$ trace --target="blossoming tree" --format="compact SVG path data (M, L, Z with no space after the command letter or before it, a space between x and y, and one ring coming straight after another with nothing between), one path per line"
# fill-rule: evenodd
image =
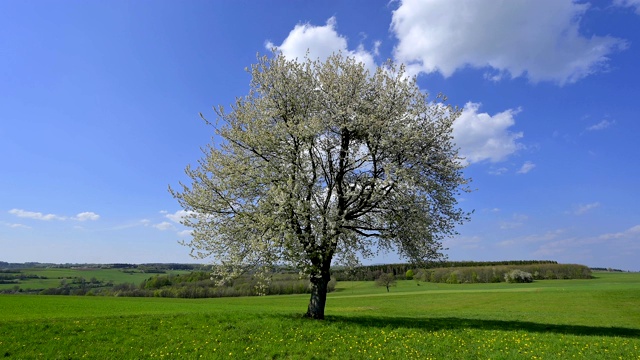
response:
M246 270L267 271L275 264L295 266L311 280L312 292L306 316L323 319L331 264L338 262L351 264L382 251L393 251L412 261L427 261L442 257L442 239L455 233L456 225L467 220L468 214L458 208L456 196L466 189L461 163L451 137L452 125L460 109L446 105L441 95L431 102L404 69L389 62L372 72L352 58L335 53L326 60L289 60L281 54L262 57L249 69L252 79L248 96L237 99L230 111L217 107L218 121L210 123L221 141L208 145L197 167L187 167L186 172L192 182L170 190L187 213L182 223L192 229L192 239L186 243L197 258L211 258L219 275L232 276Z

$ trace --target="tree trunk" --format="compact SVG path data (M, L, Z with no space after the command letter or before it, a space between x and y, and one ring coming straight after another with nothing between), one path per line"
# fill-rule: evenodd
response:
M311 277L311 295L308 310L305 316L309 318L316 319L324 319L324 312L326 303L326 299L328 287L328 282L330 281L330 277L328 274L327 276L317 277Z

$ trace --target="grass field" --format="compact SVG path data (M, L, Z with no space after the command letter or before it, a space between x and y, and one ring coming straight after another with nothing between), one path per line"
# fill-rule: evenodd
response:
M72 279L77 277L81 277L87 280L94 278L104 282L113 282L114 284L127 283L139 284L143 281L157 274L144 272L130 269L104 269L94 268L88 269L66 268L33 268L31 269L20 269L20 272L26 275L34 275L46 278L44 279L29 279L23 280L18 284L20 288L24 290L54 288L59 286L62 279ZM191 271L183 270L169 270L165 274L187 274ZM0 284L0 290L13 288L16 284Z
M401 281L389 293L370 282L339 282L336 292L328 295L326 321L307 320L300 316L306 309L308 295L187 300L183 299L0 295L0 357L20 359L29 358L54 359L128 359L147 358L170 359L232 358L257 359L547 359L640 359L640 274L618 273L595 273L596 280L548 280L525 284L475 284L453 285Z

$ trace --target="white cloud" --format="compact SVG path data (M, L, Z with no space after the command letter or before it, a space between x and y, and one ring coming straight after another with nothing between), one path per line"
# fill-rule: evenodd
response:
M605 129L609 127L614 124L615 124L615 121L609 121L605 119L598 123L588 127L587 128L586 130L591 131L596 131Z
M453 124L453 137L455 142L460 149L460 155L465 158L466 163L475 163L487 160L494 162L498 162L502 161L522 147L516 140L523 137L523 132L510 132L508 129L515 124L514 117L520 110L507 110L492 116L487 113L478 113L480 103L473 103L469 102L465 106L461 115Z
M619 267L616 263L623 262L630 264L634 263L634 258L640 249L640 244L637 240L640 235L640 223L623 231L585 237L573 234L567 229L559 229L537 234L505 240L497 244L501 248L527 249L528 254L537 258L555 260L562 263L580 263L592 266L600 266L609 262L609 267Z
M12 228L16 228L29 229L32 228L28 226L23 224L15 223L3 223L5 222L1 223L6 226Z
M183 210L179 210L174 213L170 213L164 212L165 217L174 222L175 223L181 223L182 219L191 215L193 212Z
M74 218L74 220L81 221L88 221L86 220L94 221L98 220L100 217L99 215L93 212L84 212L77 214Z
M443 245L445 248L470 249L479 249L483 247L482 244L483 241L481 237L477 236L459 236L454 238L450 238L443 240Z
M157 229L163 231L168 230L175 229L175 228L172 223L166 222L161 222L161 223L153 225L152 226Z
M494 175L502 175L508 172L508 168L504 167L502 167L495 169L493 168L488 171L489 174Z
M529 161L526 161L517 172L519 174L525 174L529 172L535 168L536 166L535 164Z
M636 14L640 15L640 0L614 0L614 5L624 7L631 7L635 8L635 10Z
M500 229L505 230L514 229L522 226L527 219L528 221L528 216L523 214L513 214L511 219L509 220L511 221L503 221L500 225Z
M599 239L605 240L616 239L632 239L630 238L637 239L639 235L640 237L640 225L636 225L624 231L616 233L611 233L600 235Z
M192 230L184 230L179 232L178 231L178 235L181 237L188 237L192 235Z
M505 240L498 243L497 245L502 246L509 246L527 244L535 243L546 242L552 241L557 239L566 232L564 229L557 229L555 230L549 231L543 234L533 234L513 239Z
M310 59L319 59L323 61L333 53L341 52L346 56L353 57L358 61L364 63L366 68L373 71L376 67L374 56L380 45L379 41L375 42L373 52L367 51L361 43L354 52L348 49L347 38L339 34L336 30L337 21L335 17L330 17L325 26L314 26L308 23L296 25L284 41L280 45L276 45L268 40L265 45L268 51L275 47L285 55L288 59L304 59L308 55Z
M551 241L541 244L534 254L538 256L552 256L556 257L564 255L569 258L574 259L576 255L576 249L581 249L582 253L589 255L591 263L596 260L601 262L605 259L613 259L628 256L633 256L640 249L640 245L637 241L638 236L640 236L640 225L636 225L624 231L615 233L608 233L593 237L572 237L561 239L550 239ZM620 253L620 249L626 250Z
M9 213L22 218L26 218L47 221L54 220L58 220L62 221L70 219L78 221L85 221L89 220L93 221L98 220L100 216L93 212L86 212L78 213L75 217L71 217L63 216L52 214L44 214L40 212L36 212L19 209L11 209Z
M579 205L574 209L573 214L576 215L582 215L600 206L600 202L593 202L595 203L583 204Z
M624 40L608 36L584 36L579 33L579 22L590 5L569 0L545 0L533 1L525 0L493 1L461 0L457 1L443 0L402 0L401 5L393 13L391 29L399 41L395 49L395 60L406 63L413 74L439 72L447 78L458 70L468 66L491 70L484 76L496 81L507 75L513 78L525 76L532 82L551 81L561 85L574 82L606 67L609 54L627 46Z
M44 214L40 212L36 212L28 211L20 209L13 209L8 211L9 213L22 218L28 218L32 219L48 221L53 220L66 220L66 217L60 216L53 214Z

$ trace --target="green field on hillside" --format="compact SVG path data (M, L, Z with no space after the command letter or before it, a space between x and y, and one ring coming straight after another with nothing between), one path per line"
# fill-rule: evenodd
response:
M143 358L181 359L219 358L270 359L405 359L409 358L430 359L640 359L640 273L594 273L596 278L591 280L547 280L524 284L438 284L401 281L389 292L371 282L338 282L337 291L328 295L325 321L302 319L308 300L308 295L202 299L138 298L12 295L0 296L0 355L10 359L39 358L45 359L108 358L130 359Z
M112 282L113 284L130 283L139 284L143 281L157 274L155 273L148 273L134 269L126 269L74 268L40 268L19 269L21 274L36 276L40 278L30 278L22 280L17 284L0 284L0 290L5 289L11 289L17 285L24 290L53 288L58 287L63 279L83 278L88 281L92 278L105 282ZM187 274L191 272L187 270L168 270L165 274Z

